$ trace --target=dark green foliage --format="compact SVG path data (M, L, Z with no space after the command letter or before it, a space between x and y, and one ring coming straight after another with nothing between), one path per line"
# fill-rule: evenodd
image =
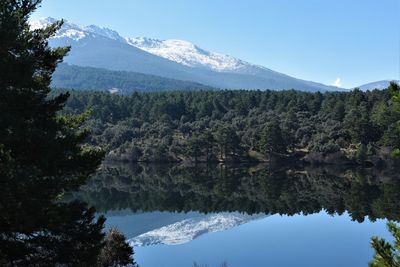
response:
M350 112L346 114L345 119L345 125L349 131L353 142L357 143L361 143L365 145L371 142L375 142L379 140L382 136L382 128L375 124L371 121L369 112L370 108L370 103L363 102L358 106L356 106L350 110Z
M264 152L269 153L285 153L286 151L286 146L284 138L282 134L282 131L277 120L272 120L271 122L266 125L262 131L261 136L261 147Z
M358 160L361 164L367 160L367 146L365 144L361 143L357 150L356 155L357 160Z
M400 267L400 228L393 222L388 222L387 227L390 232L394 238L394 244L389 243L383 239L376 237L372 237L371 241L371 245L375 251L375 254L372 261L369 264L370 267Z
M31 31L27 21L30 15L37 7L41 1L27 0L5 0L0 2L0 131L0 187L2 191L0 195L0 266L95 266L100 251L103 246L104 235L102 231L104 220L102 216L95 218L95 210L79 202L62 202L62 196L66 191L78 189L96 169L104 156L104 151L85 144L89 131L81 126L89 114L59 115L69 95L64 93L49 97L51 76L57 65L70 48L49 48L47 41L61 26L63 22L57 22L43 29Z
M374 259L369 263L369 266L374 267L396 267L400 266L400 228L393 222L388 222L387 226L389 231L393 235L395 243L391 244L381 238L376 237L372 237L371 244L375 251ZM396 148L392 153L396 156L400 156L399 142L400 136L399 134L400 130L400 121L396 121L394 125L391 125L389 131L385 133L385 143L390 144ZM392 96L396 111L399 111L400 97L400 89L397 83L391 81L389 88L389 90Z
M242 152L242 150L240 146L240 140L236 132L232 127L228 126L222 125L217 130L215 134L215 139L218 145L220 153L220 159L222 160L226 160L229 158L235 158L235 156L239 156Z
M188 155L194 158L195 162L199 161L198 160L198 158L202 152L203 147L206 145L206 144L203 139L199 136L197 135L195 135L190 138L189 138L187 147Z
M387 142L391 143L395 148L393 152L394 156L400 156L400 147L399 143L400 137L400 120L396 120L396 121L392 127L391 130L390 134L388 138L386 138ZM399 85L395 82L391 82L389 88L388 88L392 96L392 98L394 105L395 111L400 112L400 89Z
M210 131L205 131L197 135L196 133L189 137L187 142L187 146L186 148L188 156L194 158L195 163L196 162L200 161L205 162L211 161L212 159L213 152L216 148L216 142L215 138Z
M400 119L400 113L396 109L389 90L364 92L357 90L346 93L311 93L292 91L210 91L150 93L135 93L129 96L121 96L96 92L73 92L66 106L66 113L79 113L91 107L93 111L92 118L86 125L92 129L95 135L89 141L94 145L107 145L115 160L121 158L128 159L134 149L140 149L143 153L139 158L133 157L133 161L154 161L158 159L165 161L238 161L263 160L270 150L278 153L291 154L300 151L323 154L340 153L351 159L356 159L356 149L362 144L366 146L372 145L378 149L383 146L397 147L399 138L395 138L398 133L397 123ZM208 135L208 141L204 141L202 135ZM158 150L163 153L162 157L155 154Z
M101 90L106 91L114 88L118 89L118 93L127 94L134 92L170 91L179 89L182 90L214 90L215 88L197 83L188 81L184 81L166 78L158 76L140 73L123 71L114 71L103 69L88 67L73 66L65 64L60 64L54 74L53 77L51 86L53 87L60 88L86 90Z
M399 148L400 146L400 123L396 123L389 126L387 131L385 132L383 141L385 145L396 148Z

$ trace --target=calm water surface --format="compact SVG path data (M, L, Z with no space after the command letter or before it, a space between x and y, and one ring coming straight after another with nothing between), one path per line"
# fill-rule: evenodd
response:
M116 226L123 231L130 243L135 249L135 259L142 267L163 266L193 266L194 261L202 266L216 267L225 262L230 266L366 266L374 253L369 244L371 236L376 235L391 239L385 225L387 220L398 220L400 216L400 183L397 174L378 170L297 167L283 168L272 170L265 166L137 166L120 165L104 167L84 190L81 197L94 206L107 217L107 227Z

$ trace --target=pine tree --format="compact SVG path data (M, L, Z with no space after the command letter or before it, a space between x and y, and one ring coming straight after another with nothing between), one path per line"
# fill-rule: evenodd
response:
M400 86L395 82L391 82L389 88L388 88L390 92L391 93L395 111L398 112L400 111ZM400 156L400 147L396 147L393 152L394 156ZM396 127L399 132L400 132L400 121L399 121L396 123ZM397 136L397 138L400 138L400 136Z
M205 152L205 158L208 163L209 160L213 150L215 140L212 134L209 130L204 131L199 137L201 141L204 146Z
M188 143L187 152L189 156L194 157L195 162L199 161L198 160L198 157L201 155L202 151L202 149L204 146L203 140L198 136L200 135L193 135L188 141Z
M375 251L375 254L372 261L369 264L370 267L400 267L400 228L396 224L392 222L388 222L387 227L389 231L394 237L394 242L395 243L391 244L381 238L376 237L372 237L371 244ZM388 88L391 94L394 105L394 109L399 112L400 106L400 88L396 82L391 82L389 88ZM396 156L400 156L400 148L396 148L393 153ZM400 132L400 121L398 128Z
M226 161L229 157L233 157L236 155L240 155L243 151L243 150L240 145L240 140L235 130L230 126L221 126L217 131L215 137L216 140L219 146L220 152L220 158L225 160Z
M277 120L274 119L263 128L261 135L261 149L267 153L285 153L287 150L287 145L285 140L282 134L282 131Z
M370 267L400 267L400 229L394 222L389 222L387 225L388 229L394 238L394 244L389 243L383 239L376 237L372 237L371 241L371 245L375 251L375 254L372 261L369 264Z
M2 191L0 195L0 266L54 266L58 265L79 266L93 266L97 264L97 258L103 245L104 234L102 232L104 217L95 218L95 211L83 203L75 202L66 203L61 200L64 192L78 188L99 165L104 154L101 150L82 144L90 132L81 128L87 114L72 116L60 116L59 111L63 108L69 93L61 94L53 98L49 97L51 76L57 66L69 50L69 47L52 49L48 45L48 39L63 25L61 20L42 29L31 30L28 21L30 15L40 4L41 0L2 0L0 4L0 137L0 187Z
M101 251L98 262L98 267L111 267L126 266L128 265L132 267L139 267L133 260L132 256L134 253L132 248L125 240L125 236L115 228L111 228L108 232L105 241L105 245Z

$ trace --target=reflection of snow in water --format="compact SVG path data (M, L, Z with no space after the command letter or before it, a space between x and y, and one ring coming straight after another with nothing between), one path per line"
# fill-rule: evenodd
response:
M192 218L188 218L178 222L170 224L154 230L139 235L128 240L131 246L145 246L159 244L176 245L188 242L203 234L226 230L256 219L265 217L267 215L249 215L238 213L219 213L217 214L210 214Z

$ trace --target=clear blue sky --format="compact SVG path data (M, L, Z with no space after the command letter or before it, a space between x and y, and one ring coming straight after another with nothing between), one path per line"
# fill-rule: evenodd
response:
M231 55L295 77L330 84L339 78L342 87L352 87L373 81L385 79L400 79L400 0L113 0L44 0L40 9L34 14L33 18L49 16L57 18L64 18L78 24L86 25L95 24L117 30L121 35L133 37L143 36L161 39L181 39L190 41L205 49Z

